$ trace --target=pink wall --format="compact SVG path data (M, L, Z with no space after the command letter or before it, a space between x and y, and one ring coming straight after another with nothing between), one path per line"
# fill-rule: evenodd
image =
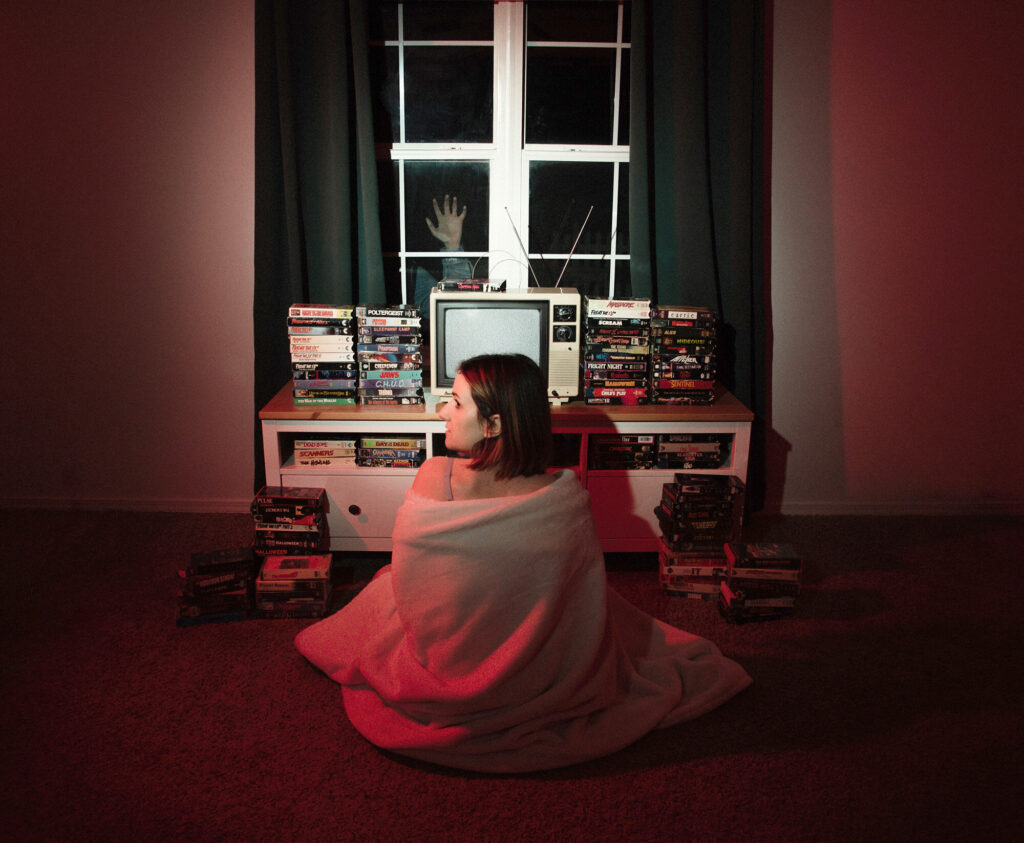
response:
M1024 5L993 1L967 4L950 0L926 3L878 1L834 3L832 147L837 298L842 365L848 492L855 497L870 495L882 484L898 496L1023 497L1019 485L1024 476L1022 369L1017 345L1024 300L1024 111L1019 100L1024 80L1020 41L1024 35ZM915 421L906 431L877 423L891 414Z
M116 0L0 4L0 146L0 275L3 279L0 498L23 502L162 508L241 509L252 492L253 9L250 0L160 2ZM1024 437L1013 435L1023 415L1018 321L1021 310L1021 109L1023 5L989 0L966 4L909 0L775 0L772 105L773 504L788 512L1023 510Z
M4 92L1 242L4 284L3 337L4 440L14 446L0 463L1 495L17 499L168 508L225 508L252 495L252 428L253 20L250 0L169 2L82 1L3 4L0 14L0 81Z
M1024 79L1020 45L1024 30L1024 5L992 1L976 3L848 0L831 4L778 0L776 10L773 180L780 199L773 206L773 300L777 308L775 428L791 446L783 508L806 509L939 511L960 508L1024 511L1024 438L1017 434L1024 411L1021 388L1024 373L1018 348L1022 302L1024 157L1020 154L1024 113L1017 101ZM820 414L818 383L798 382L809 366L823 375L834 366L839 392L824 386L827 413ZM815 453L827 475L813 473ZM819 309L800 313L810 299Z

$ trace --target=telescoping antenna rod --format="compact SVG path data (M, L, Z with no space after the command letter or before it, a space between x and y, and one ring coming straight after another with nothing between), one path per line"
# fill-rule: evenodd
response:
M593 210L594 205L591 205L571 250L567 257L559 276L554 287L559 287L562 278L580 238Z
M540 287L541 285L538 279L530 261L529 256L524 244L508 209L505 205L505 210L517 239L527 261L527 263L530 273L534 280L536 286Z

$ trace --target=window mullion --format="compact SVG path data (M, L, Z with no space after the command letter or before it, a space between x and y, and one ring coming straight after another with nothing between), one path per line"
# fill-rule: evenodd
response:
M616 42L615 49L614 84L613 95L612 136L610 140L612 144L617 144L619 139L620 97L622 66L622 42L623 8L620 4L618 9Z
M521 190L523 168L522 151L523 104L524 96L524 16L522 3L497 3L494 7L494 103L494 137L497 149L492 167L489 217L491 274L496 279L505 279L510 289L529 286L528 270L524 251L520 245L516 229L526 243L525 227L528 211L527 197Z
M398 54L398 87L399 142L404 143L406 138L405 117L406 113L405 98L405 62L403 5L399 4L397 10L397 20L398 40L397 44Z

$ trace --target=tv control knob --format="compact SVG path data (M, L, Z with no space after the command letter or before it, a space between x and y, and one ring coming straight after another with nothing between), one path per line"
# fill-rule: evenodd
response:
M348 507L348 511L351 515L355 516L359 516L361 513L361 509L358 505L353 504Z

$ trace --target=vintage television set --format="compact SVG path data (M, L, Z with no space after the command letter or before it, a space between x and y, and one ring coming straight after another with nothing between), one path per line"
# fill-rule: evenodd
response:
M457 369L462 360L482 353L522 353L535 361L546 375L549 401L560 404L579 396L581 296L575 288L532 287L518 290L478 292L433 290L430 297L430 394L440 397L450 396Z

